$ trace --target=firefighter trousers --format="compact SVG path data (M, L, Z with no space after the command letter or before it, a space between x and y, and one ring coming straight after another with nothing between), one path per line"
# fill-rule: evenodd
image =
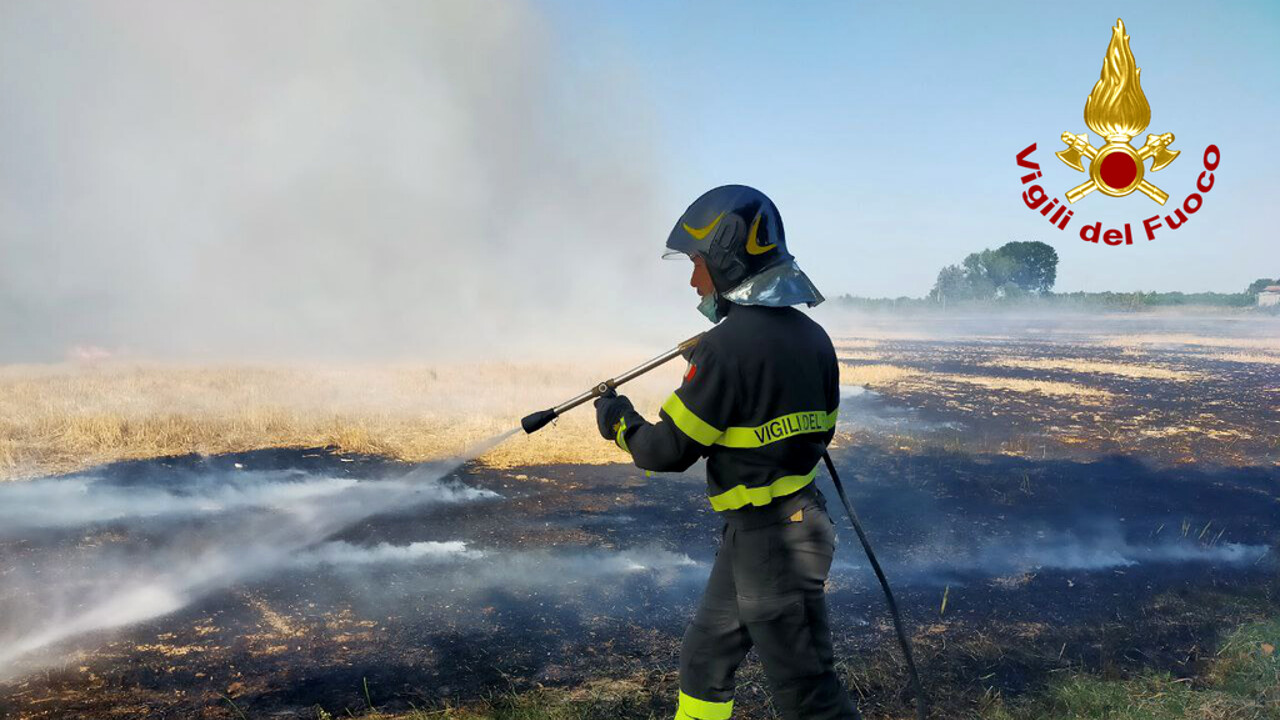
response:
M860 715L836 676L824 587L834 554L835 532L819 492L811 487L794 498L777 500L772 516L727 519L721 542L701 604L684 636L680 661L680 694L676 720L727 720L731 717L735 672L750 649L754 646L763 666L777 711L786 720L860 720Z

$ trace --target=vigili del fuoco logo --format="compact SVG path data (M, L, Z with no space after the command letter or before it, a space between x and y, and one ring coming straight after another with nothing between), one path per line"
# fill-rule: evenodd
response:
M1164 207L1170 195L1147 178L1175 161L1182 151L1170 149L1175 139L1174 133L1148 134L1144 146L1135 150L1130 141L1146 129L1151 119L1151 109L1140 83L1141 68L1137 67L1122 20L1117 19L1099 77L1085 103L1084 118L1086 126L1106 142L1095 148L1087 133L1062 132L1061 139L1068 147L1055 154L1065 165L1088 175L1088 179L1065 192L1065 203L1049 195L1040 184L1034 184L1043 174L1038 163L1030 160L1037 147L1034 142L1017 154L1017 165L1029 171L1020 178L1024 188L1022 198L1027 207L1037 211L1059 230L1067 230L1076 212L1067 205L1074 205L1095 192L1111 197L1123 197L1137 191ZM1155 240L1158 229L1179 229L1202 207L1205 195L1212 189L1220 155L1218 147L1211 143L1203 152L1203 169L1192 192L1168 214L1157 213L1140 221L1147 241ZM1122 228L1103 228L1101 221L1092 223L1077 223L1081 240L1113 246L1132 245L1134 241L1133 224L1126 222ZM1087 170L1081 159L1088 159Z

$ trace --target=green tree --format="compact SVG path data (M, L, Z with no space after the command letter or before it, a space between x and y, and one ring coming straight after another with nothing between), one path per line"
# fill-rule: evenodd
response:
M1276 279L1260 278L1251 283L1246 290L1245 294L1255 298L1262 290L1271 285L1280 284L1280 280Z
M965 299L970 299L971 295L970 287L964 270L959 265L951 265L943 268L939 273L934 286L929 294L928 299L938 302L948 302Z
M1007 280L1028 293L1044 294L1051 291L1056 281L1056 269L1059 257L1053 247L1043 242L1031 241L1027 242L1009 242L996 251L1008 260L1012 269Z
M1042 294L1050 292L1056 280L1057 252L1050 246L1041 242L1010 242L994 250L989 249L967 255L960 264L943 267L929 296L933 301L966 299L1017 298L1032 294Z

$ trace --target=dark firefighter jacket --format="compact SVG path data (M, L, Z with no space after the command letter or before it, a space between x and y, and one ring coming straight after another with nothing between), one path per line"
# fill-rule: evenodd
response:
M713 508L718 511L768 505L773 499L796 492L813 481L824 450L834 435L839 401L839 369L832 342L822 327L795 308L732 305L726 319L706 333L692 352L683 384L663 403L658 423L648 423L634 410L624 414L615 439L641 469L657 471L683 471L704 455L707 459L708 493Z

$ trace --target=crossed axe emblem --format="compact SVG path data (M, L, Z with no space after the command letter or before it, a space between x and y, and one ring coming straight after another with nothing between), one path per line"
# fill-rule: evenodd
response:
M1068 148L1054 153L1062 162L1078 171L1087 172L1081 162L1082 155L1090 160L1088 181L1068 191L1065 195L1069 203L1074 203L1096 189L1113 197L1125 196L1137 189L1163 206L1169 195L1143 178L1145 160L1154 158L1150 171L1155 172L1170 164L1181 152L1167 148L1174 140L1174 133L1149 134L1143 147L1135 151L1129 143L1130 138L1126 136L1113 136L1100 149L1090 145L1087 133L1075 134L1063 132L1061 138Z

